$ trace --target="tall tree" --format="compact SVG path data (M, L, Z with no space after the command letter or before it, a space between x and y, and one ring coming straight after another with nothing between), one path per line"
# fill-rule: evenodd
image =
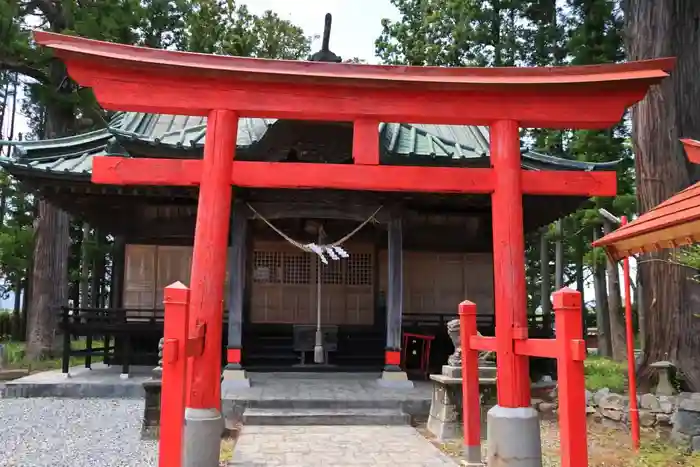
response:
M700 37L697 26L700 16L700 3L695 0L626 0L625 6L627 54L630 60L637 60L673 56L678 59L675 69L662 84L651 89L646 98L632 109L632 130L637 178L637 195L640 212L645 212L687 186L696 178L678 139L682 137L700 138L700 81L697 77L697 71L700 67ZM641 383L648 383L651 376L648 365L658 360L671 360L681 369L690 390L700 391L700 318L696 317L700 298L700 285L691 280L692 272L670 260L674 251L664 251L656 254L644 255L638 263L643 283L643 302L646 308L645 352L640 373Z
M54 32L74 33L89 37L121 42L132 43L136 40L135 32L142 19L142 4L137 0L108 0L81 4L75 0L60 2L44 2L3 0L2 12L10 13L11 21L3 25L4 40L0 42L0 68L21 74L28 84L28 94L46 110L42 119L42 137L59 137L73 134L80 130L85 116L97 115L93 122L101 120L99 113L89 93L79 92L69 79L61 62L52 59L46 50L35 47L30 37L30 23ZM32 261L32 292L28 311L27 352L29 358L40 359L52 355L56 346L56 307L66 305L68 272L69 220L67 213L39 198L34 225L34 251Z

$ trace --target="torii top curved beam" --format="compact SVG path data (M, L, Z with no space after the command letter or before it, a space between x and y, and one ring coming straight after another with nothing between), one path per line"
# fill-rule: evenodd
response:
M39 31L33 33L37 42L52 49L66 64L70 76L81 85L91 87L101 105L108 109L189 115L206 115L211 109L231 109L244 116L333 120L351 120L366 119L374 121L485 125L504 119L518 121L521 127L578 128L604 128L618 123L627 107L642 99L650 86L662 80L674 66L675 59L669 58L619 64L571 67L527 68L461 68L390 66L275 60L208 55L129 46Z

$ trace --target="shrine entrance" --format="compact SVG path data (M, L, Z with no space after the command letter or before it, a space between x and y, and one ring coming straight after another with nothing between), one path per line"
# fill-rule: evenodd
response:
M553 348L528 339L527 325L524 244L524 196L615 196L616 173L526 170L521 165L520 128L599 129L617 125L627 107L643 98L649 87L665 78L675 62L670 59L584 67L539 68L447 68L378 66L335 63L310 63L202 55L119 45L38 31L34 38L65 62L68 72L79 84L92 88L99 103L106 109L207 116L207 136L202 159L94 157L91 181L109 185L140 185L199 186L190 287L177 283L165 289L166 308L162 407L160 466L217 466L222 423L219 355L222 347L223 302L228 234L239 229L231 216L233 187L289 190L325 189L387 193L428 193L484 195L491 197L496 335L491 342L474 338L475 349L498 351L498 403L488 419L500 428L489 435L489 457L507 453L510 459L490 459L488 464L540 466L539 419L531 408L528 355L546 355ZM239 117L260 117L353 122L352 163L330 164L236 160ZM419 122L458 125L485 125L490 127L490 167L436 167L382 162L378 129L380 122ZM403 301L403 222L401 206L392 206L387 221L387 267L385 365L380 384L399 388L407 379L399 367ZM246 378L241 366L241 342L229 342L227 353L229 379L241 382ZM585 429L573 432L583 451L564 459L565 465L585 467ZM564 311L580 313L580 303L564 293L559 304ZM581 356L566 342L559 353L562 362L576 362ZM583 397L582 382L562 377L576 398ZM240 255L235 257L233 278L245 276ZM229 316L229 335L240 336L237 327L236 312ZM573 399L562 403L562 415L581 407ZM516 438L524 450L498 451ZM580 329L571 328L567 338L581 340Z

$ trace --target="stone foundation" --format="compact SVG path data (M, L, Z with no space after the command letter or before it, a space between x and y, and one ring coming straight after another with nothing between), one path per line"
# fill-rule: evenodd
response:
M161 407L160 401L161 395L161 380L152 380L143 383L145 395L145 403L141 434L143 439L158 439L160 419Z

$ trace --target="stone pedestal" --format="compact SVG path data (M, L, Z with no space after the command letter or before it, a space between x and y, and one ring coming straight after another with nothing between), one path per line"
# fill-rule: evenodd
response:
M242 369L233 369L225 368L222 375L221 390L222 395L226 394L226 393L240 389L251 388L251 383L247 375L246 371Z
M445 374L429 376L433 383L433 388L429 419L427 425L428 430L440 441L459 438L462 436L463 411L462 392L462 378L457 378ZM482 406L491 404L495 393L496 383L495 378L480 378L479 382L480 398L482 402Z
M392 389L410 389L414 388L414 383L408 379L407 373L404 371L386 371L386 370L382 372L381 378L377 380L377 384L381 387Z
M158 439L159 433L160 416L161 410L160 404L161 392L161 381L156 379L144 382L143 386L145 394L145 404L141 435L143 439Z
M160 416L161 410L162 368L162 356L164 339L161 338L158 345L158 366L152 370L152 378L144 382L143 385L145 396L145 403L141 435L143 439L158 439L159 435Z
M430 378L433 382L433 388L429 419L427 423L428 430L440 441L459 438L462 432L462 379L444 375L430 375Z

